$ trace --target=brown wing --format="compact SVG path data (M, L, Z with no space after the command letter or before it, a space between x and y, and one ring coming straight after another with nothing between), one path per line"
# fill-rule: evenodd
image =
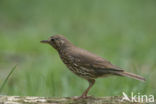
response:
M80 66L82 66L89 69L96 70L105 70L109 71L107 70L120 71L124 71L120 69L122 68L116 67L118 66L113 65L108 61L94 54L82 49L78 48L71 48L73 49L69 51L72 52L70 55L72 55L72 58L73 56L75 60L74 61ZM72 54L73 52L75 54Z

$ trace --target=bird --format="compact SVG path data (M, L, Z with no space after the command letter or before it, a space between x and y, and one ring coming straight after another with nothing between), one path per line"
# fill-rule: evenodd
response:
M63 62L71 72L82 78L87 80L89 83L89 85L87 89L83 92L81 96L77 97L80 98L87 98L90 96L87 96L88 92L92 87L95 83L95 80L98 78L103 78L109 76L114 76L112 75L118 76L122 76L132 78L141 81L145 81L145 78L139 75L134 74L129 72L127 72L121 68L115 65L103 58L95 54L83 49L78 47L73 44L66 38L63 35L57 34L50 37L46 40L39 41L42 43L45 43L50 45L51 46L55 49L56 49L60 57Z

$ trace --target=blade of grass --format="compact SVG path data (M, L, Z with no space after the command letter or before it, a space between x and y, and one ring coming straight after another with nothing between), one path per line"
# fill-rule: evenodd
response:
M0 88L0 93L1 93L5 85L9 78L16 68L16 64L11 70L5 79Z

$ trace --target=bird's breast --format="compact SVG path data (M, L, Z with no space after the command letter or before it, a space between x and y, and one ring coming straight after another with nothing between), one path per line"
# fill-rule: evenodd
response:
M61 52L60 57L65 65L75 74L81 77L86 79L90 79L95 77L93 70L86 68L83 66L82 66L79 64L80 60L79 58L76 58L72 56L67 53L62 53Z

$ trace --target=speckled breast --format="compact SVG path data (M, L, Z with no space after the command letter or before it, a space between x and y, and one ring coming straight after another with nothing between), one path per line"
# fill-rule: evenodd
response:
M77 65L77 62L74 61L77 59L73 59L75 58L69 55L67 55L61 54L60 56L65 65L75 74L83 78L88 79L94 79L95 77L95 76L92 70L90 69L88 69L82 66Z

